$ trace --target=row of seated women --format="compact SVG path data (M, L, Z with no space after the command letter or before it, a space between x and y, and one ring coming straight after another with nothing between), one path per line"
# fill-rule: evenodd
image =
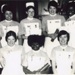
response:
M11 75L9 74L14 75L12 74L17 75L33 74L51 74L62 75L60 74L64 75L63 74L67 75L65 74L71 75L73 74L74 75L75 71L75 58L74 60L75 54L75 48L72 47L68 45L68 43L70 39L70 35L67 31L63 30L61 30L58 35L57 38L60 45L57 46L52 49L51 53L50 58L48 57L47 53L42 50L44 50L43 46L44 47L45 36L41 35L32 35L28 36L28 44L31 48L31 50L29 52L25 53L24 47L20 45L18 45L16 44L17 38L16 33L14 31L10 31L6 33L5 39L7 43L8 44L4 47L0 49L0 69L1 75Z

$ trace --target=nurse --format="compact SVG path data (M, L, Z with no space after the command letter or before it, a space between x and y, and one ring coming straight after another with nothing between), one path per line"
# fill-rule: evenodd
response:
M58 40L60 45L57 46L53 48L53 49L51 53L52 65L54 74L61 75L73 75L74 74L75 66L75 58L74 60L75 54L75 48L72 47L68 45L69 39L70 41L70 36L68 32L64 30L63 30L59 32L58 36Z
M22 37L24 40L23 47L24 45L25 51L26 52L30 51L31 48L28 46L28 40L27 40L29 35L41 35L41 21L39 20L40 19L34 18L35 12L35 10L33 6L28 6L26 9L27 18L26 18L22 20L21 19L20 25L21 23L21 29L23 33L22 32Z
M51 52L52 48L58 45L59 44L56 38L59 32L61 26L64 26L65 18L57 13L58 9L58 5L57 2L53 1L50 1L48 5L48 9L49 15L46 16L42 18L42 25L43 35L47 36L46 37L45 41L45 45L44 45L47 53L49 56L50 57Z
M5 40L6 33L11 30L15 32L18 37L19 32L19 28L20 24L16 21L13 20L13 13L12 8L8 5L6 5L3 12L4 14L5 19L4 20L0 22L0 26L3 28L0 30L0 32L2 32L0 36L2 37L1 43L3 48L4 46L8 45L7 44ZM18 39L16 43L17 44L19 44Z
M40 48L44 45L44 36L34 35L30 35L28 38L28 44L31 48L31 52L30 50L29 52L25 54L25 59L23 61L22 66L23 64L23 69L26 74L39 74L37 73L42 74L49 74L50 73L50 69L49 69L51 65L50 62L49 58L46 52L42 51L44 50Z
M1 53L2 60L1 63L3 67L2 74L0 75L25 75L23 72L23 70L21 64L24 57L24 53L25 55L23 47L19 45L17 45L15 44L17 40L17 37L15 32L11 31L7 32L7 33L5 37L5 41L6 39L7 45L5 47L1 48L0 52L1 50L0 54Z

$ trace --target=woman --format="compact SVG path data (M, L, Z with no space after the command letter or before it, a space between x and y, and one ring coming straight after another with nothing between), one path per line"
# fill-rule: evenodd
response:
M15 44L17 40L16 33L12 31L9 31L6 35L5 39L7 43L7 46L6 46L1 49L1 53L3 60L2 62L1 60L2 67L3 65L3 70L1 75L24 75L21 64L22 58L23 60L23 55L24 51L22 46L16 45Z
M50 64L51 66L50 61L48 55L47 56L46 52L43 51L43 47L41 50L41 46L45 45L44 44L44 36L34 35L30 35L28 38L28 44L31 48L31 52L30 50L29 52L25 54L25 58L22 64L23 65L23 69L26 74L38 74L36 73L43 74L49 74L50 73L50 69L49 68L51 67Z
M49 15L46 16L42 18L42 23L43 35L47 36L46 37L45 43L45 47L50 58L50 56L52 48L58 45L59 44L56 38L61 27L64 26L65 18L57 13L58 9L58 5L57 2L53 1L50 1L48 5L48 9Z
M75 58L74 60L75 56L75 48L73 48L73 47L68 45L70 39L70 35L67 31L63 30L62 29L59 33L57 39L58 37L58 41L60 45L53 48L52 53L51 51L51 55L52 59L51 57L52 61L52 66L54 74L61 75L74 75L75 66L74 68L75 64Z
M23 28L20 30L23 32L22 35L23 37L22 37L24 40L23 46L25 47L25 52L31 51L29 50L32 48L29 47L27 42L29 41L27 40L29 35L35 35L33 34L37 35L41 35L41 21L38 19L34 18L35 12L35 10L33 6L28 6L26 9L27 18L26 18L22 20L21 20L20 24L21 22L21 27L19 28ZM23 36L23 35L24 35L25 36Z
M2 38L1 42L2 46L3 47L7 45L6 41L5 40L6 33L11 30L15 32L17 35L18 37L19 32L19 28L20 24L16 21L13 20L14 15L13 11L9 5L7 5L4 10L3 13L3 14L5 18L5 19L0 22L0 26L2 26L2 30L1 28L0 32L2 32L0 35ZM18 42L19 44L18 39L16 43L18 44Z

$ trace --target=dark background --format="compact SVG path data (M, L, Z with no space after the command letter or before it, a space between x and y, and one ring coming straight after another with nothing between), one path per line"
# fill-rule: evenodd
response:
M23 19L27 17L25 16L27 16L25 10L26 12L26 3L29 2L34 2L36 12L35 10L35 15L36 13L35 17L37 18L40 18L41 15L46 15L47 11L43 10L46 9L47 9L48 2L51 0L0 0L0 6L1 8L2 4L10 4L12 11L13 9L13 13L14 15L13 20L15 20L19 22ZM70 1L75 1L73 0L58 0L59 8L60 10L60 8L65 7L66 4ZM0 10L0 21L4 20L4 17L3 12L2 14ZM61 12L63 11L59 10L59 13L63 13Z

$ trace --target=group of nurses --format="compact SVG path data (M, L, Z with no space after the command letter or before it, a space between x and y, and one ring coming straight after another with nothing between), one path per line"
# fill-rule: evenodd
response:
M3 45L1 46L5 48L6 51L7 48L8 50L12 48L13 49L15 48L13 47L9 48L11 47L6 48L8 47L4 47L5 46L8 44L8 45L11 43L8 43L8 41L6 43L5 38L6 34L10 31L14 31L16 34L19 40L20 37L20 39L24 39L23 45L25 53L31 52L32 49L31 48L28 44L28 37L31 35L43 35L47 38L45 38L44 47L45 52L47 52L48 57L49 55L50 60L52 59L51 56L52 49L56 46L60 45L59 44L58 40L57 39L58 34L62 28L65 29L66 27L68 31L68 28L65 26L67 25L69 25L65 22L65 18L57 13L58 9L58 5L57 2L53 1L50 1L48 5L48 9L49 15L47 15L44 17L42 17L42 24L41 21L39 19L35 18L34 19L35 14L35 10L33 6L28 6L26 9L27 18L24 19L19 22L21 23L19 23L15 21L13 21L13 14L11 10L7 9L6 10L4 13L5 17L5 20L1 21L0 24L0 37L2 37L1 44ZM4 59L6 59L6 61L9 61L10 58L14 59L9 55L7 58L8 58L7 60L6 58L6 53L5 51L3 52L2 50L2 52ZM17 57L15 53L12 51L12 54L11 52L7 51L9 54L11 53L12 56L13 54ZM9 71L8 70L4 70L6 71L4 72L7 74L12 74L7 72ZM21 44L19 43L23 42L18 40L16 44ZM56 57L58 57L59 53L58 55L58 51ZM7 64L5 67L7 68ZM68 26L69 28L70 30L70 27ZM72 30L71 28L70 32ZM2 75L4 75L3 72ZM70 24L69 21L68 23ZM73 25L72 22L71 24ZM21 65L20 68L21 70ZM63 54L65 54L64 52ZM17 59L16 57L15 59ZM58 65L58 62L57 63ZM9 67L9 64L8 66ZM11 68L8 68L9 69Z

